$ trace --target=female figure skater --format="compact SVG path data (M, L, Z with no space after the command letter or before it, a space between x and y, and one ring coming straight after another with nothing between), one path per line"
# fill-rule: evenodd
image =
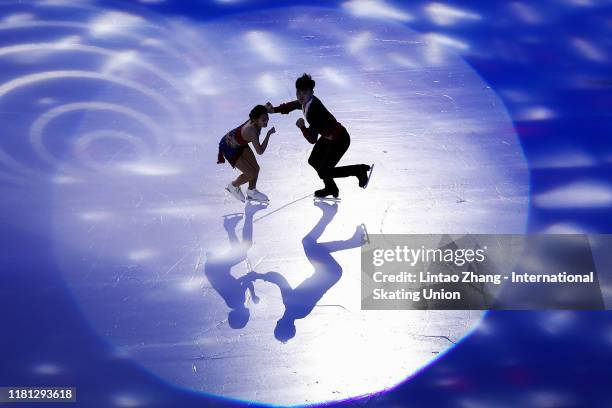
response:
M240 186L248 182L248 187L246 195L248 199L259 201L268 201L268 197L256 189L257 180L260 168L254 155L248 144L252 143L255 150L259 155L263 154L267 148L270 136L275 132L275 127L271 128L267 133L264 141L260 143L259 138L261 129L267 127L269 118L267 108L262 105L257 105L251 110L248 120L238 127L230 131L222 137L219 143L218 160L219 164L224 163L226 159L230 163L232 167L240 169L241 173L237 178L226 186L226 190L241 202L245 202L245 197Z
M258 276L257 272L251 271L237 279L231 272L234 267L247 259L248 252L252 246L253 240L253 219L256 212L267 207L262 204L256 204L248 203L244 212L245 216L241 242L236 235L236 226L242 218L242 214L232 214L224 216L224 226L231 246L229 250L223 253L217 253L207 252L204 267L204 273L213 289L221 296L230 310L228 314L228 323L231 328L238 329L245 327L249 319L250 312L247 306L248 300L246 293L249 292L252 303L258 303L260 299L256 296L253 282Z
M269 113L278 113L287 114L294 110L301 109L310 127L306 126L303 118L297 119L296 126L301 130L303 135L309 143L314 144L308 163L317 171L318 175L324 182L324 188L314 192L315 197L325 197L332 194L336 199L340 191L333 179L343 177L356 176L360 187L365 188L368 184L371 173L371 166L363 164L335 167L348 149L350 142L350 136L346 129L342 126L313 93L315 82L310 75L304 73L295 83L297 100L285 103L275 107L268 101L266 107Z

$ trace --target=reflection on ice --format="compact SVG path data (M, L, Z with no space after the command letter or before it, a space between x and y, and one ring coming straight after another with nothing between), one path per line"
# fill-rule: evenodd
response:
M450 36L438 33L429 33L424 37L432 43L450 47L461 51L469 49L469 44L463 41L457 39Z
M544 155L544 154L535 157L532 161L532 168L539 168L537 169L546 168L571 168L588 167L597 165L597 160L591 155L583 151L577 150L552 150L551 150Z
M521 21L528 24L536 24L541 23L542 19L540 15L532 6L523 2L515 1L510 3L509 2L509 7L513 14Z
M128 255L128 257L130 260L139 262L142 261L152 258L157 254L157 252L153 250L148 248L144 248L144 249L135 250L131 251Z
M94 0L38 0L34 3L38 6L47 7L45 6L58 7L64 6L65 7L69 6L74 7L85 6L94 4Z
M151 161L152 162L141 161L143 162L139 162L125 163L118 166L119 169L135 174L145 176L174 176L182 173L183 171L180 167L172 165L166 165Z
M139 27L145 23L145 21L142 17L122 12L110 11L112 12L107 12L93 19L90 23L90 31L93 36L107 36L131 30Z
M368 32L363 32L358 34L350 40L349 39L348 48L349 52L355 54L359 53L369 46L369 45L372 40L372 34Z
M51 178L51 181L56 184L71 184L78 183L82 181L78 178L70 176L62 175L56 175Z
M345 88L349 86L349 80L344 76L337 69L330 67L323 67L321 70L321 74L328 80L335 85Z
M106 211L87 211L79 214L79 216L82 220L89 221L102 221L110 219L113 217L113 213Z
M532 107L526 108L518 112L515 116L516 120L533 121L548 120L553 118L557 116L555 112L551 109L547 107L543 106L534 106Z
M216 74L211 68L203 67L192 73L192 75L187 78L187 83L195 93L207 96L213 96L221 93L219 81Z
M573 223L565 223L559 222L561 223L556 223L549 226L542 230L541 232L547 234L584 234L589 233L588 229L581 225Z
M561 186L535 196L533 200L536 205L543 208L592 208L612 206L612 186L596 181L581 181Z
M572 325L576 322L576 312L567 310L562 311L550 311L542 312L539 320L539 324L543 330L552 335L559 335L572 329Z
M390 4L383 0L349 0L342 4L343 7L351 13L359 17L374 18L404 21L414 20L412 16L406 12Z
M206 280L202 277L198 278L194 278L193 276L190 278L184 279L178 283L178 288L180 291L193 293L200 292L204 286Z
M125 394L119 394L112 397L113 402L115 407L128 408L134 408L144 406L146 406L149 402L138 396L131 394L123 393Z
M263 73L257 80L257 85L262 95L273 96L278 97L281 93L281 88L277 80L272 73Z
M425 7L425 11L429 14L431 19L437 24L445 26L452 25L464 21L475 21L483 19L479 14L469 11L454 7L441 3L430 3Z
M14 13L16 14L11 14L2 19L1 20L2 23L10 24L23 22L32 20L36 17L33 14L29 13Z
M102 67L101 72L107 74L112 73L125 68L139 59L138 53L132 50L129 51L119 52L109 59L107 63Z
M245 38L250 47L255 51L259 57L265 61L275 64L282 64L285 60L282 49L277 39L275 39L273 35L269 33L260 31L250 31L245 34Z
M400 66L408 68L416 68L420 65L417 62L410 58L406 56L396 53L389 53L388 56L389 60Z
M538 408L570 408L579 405L573 396L562 390L547 390L545 391L538 391L529 393L527 397L528 401L526 405Z
M34 366L33 370L38 374L46 376L56 375L62 372L62 371L61 367L57 364L53 363L41 363Z
M607 60L605 53L600 49L592 42L586 40L582 38L572 38L571 43L578 52L585 58L592 61L601 63Z

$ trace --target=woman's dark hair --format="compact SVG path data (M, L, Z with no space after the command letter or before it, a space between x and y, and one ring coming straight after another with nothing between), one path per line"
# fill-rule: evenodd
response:
M313 90L315 86L315 82L309 74L304 73L302 76L297 79L295 85L297 90Z
M262 105L257 105L250 111L249 116L250 120L255 120L257 119L264 114L267 114L268 112L266 107Z

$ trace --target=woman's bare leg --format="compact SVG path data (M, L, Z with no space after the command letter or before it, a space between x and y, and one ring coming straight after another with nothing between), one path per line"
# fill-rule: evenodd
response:
M233 187L237 187L248 182L249 182L249 188L251 185L251 180L257 177L258 169L254 167L249 159L249 152L252 157L252 151L247 148L243 152L236 162L236 166L242 173L232 183Z
M246 174L242 173L231 183L234 187L238 187L245 183L249 181L249 177ZM244 170L239 168L241 171L245 171ZM238 164L235 166L238 168Z
M256 186L259 172L260 168L258 164L254 154L250 148L245 148L239 160L241 160L249 166L250 170L248 174L249 178L247 180L249 184L249 189L254 189ZM238 168L238 162L237 165Z

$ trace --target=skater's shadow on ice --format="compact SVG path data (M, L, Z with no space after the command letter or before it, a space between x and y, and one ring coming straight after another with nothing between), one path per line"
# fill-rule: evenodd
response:
M242 213L231 214L223 216L223 222L230 244L230 249L222 253L207 253L204 268L204 272L213 289L221 296L230 309L228 316L228 323L231 328L238 329L245 327L251 314L247 306L246 291L248 290L254 303L259 300L255 294L253 282L256 278L257 274L251 271L239 278L232 276L231 269L238 264L246 260L248 251L252 247L253 229L253 216L258 211L264 209L267 205L248 203L245 209L241 242L235 233L237 225L243 217Z
M321 218L308 234L301 240L305 254L314 269L314 273L293 289L282 274L272 271L263 274L257 273L256 278L277 285L280 290L285 310L283 315L277 322L274 332L275 339L285 343L296 335L295 320L304 318L310 314L318 302L330 288L334 286L340 279L343 271L340 265L330 253L338 251L359 247L363 245L365 236L365 230L362 225L358 226L354 234L348 239L340 241L318 242L320 237L337 212L337 204L331 204L323 202L318 202L314 204L323 211Z
M337 203L314 202L322 211L321 217L312 230L301 240L304 252L315 272L293 289L283 275L275 271L260 273L251 270L237 279L231 273L231 269L247 259L248 252L252 245L253 229L253 217L256 212L265 208L265 205L249 203L245 210L241 241L236 234L236 227L243 217L242 213L230 214L223 217L224 228L230 243L230 248L224 253L207 253L204 269L205 274L214 290L221 296L229 308L228 323L231 328L240 329L245 327L250 317L246 292L249 291L254 304L260 300L255 293L253 282L258 279L275 285L279 288L284 306L284 313L278 321L274 330L275 339L285 343L296 335L295 320L307 317L327 291L339 281L344 270L331 254L334 252L363 246L366 235L364 225L357 226L353 235L346 240L325 242L317 242L338 211Z

